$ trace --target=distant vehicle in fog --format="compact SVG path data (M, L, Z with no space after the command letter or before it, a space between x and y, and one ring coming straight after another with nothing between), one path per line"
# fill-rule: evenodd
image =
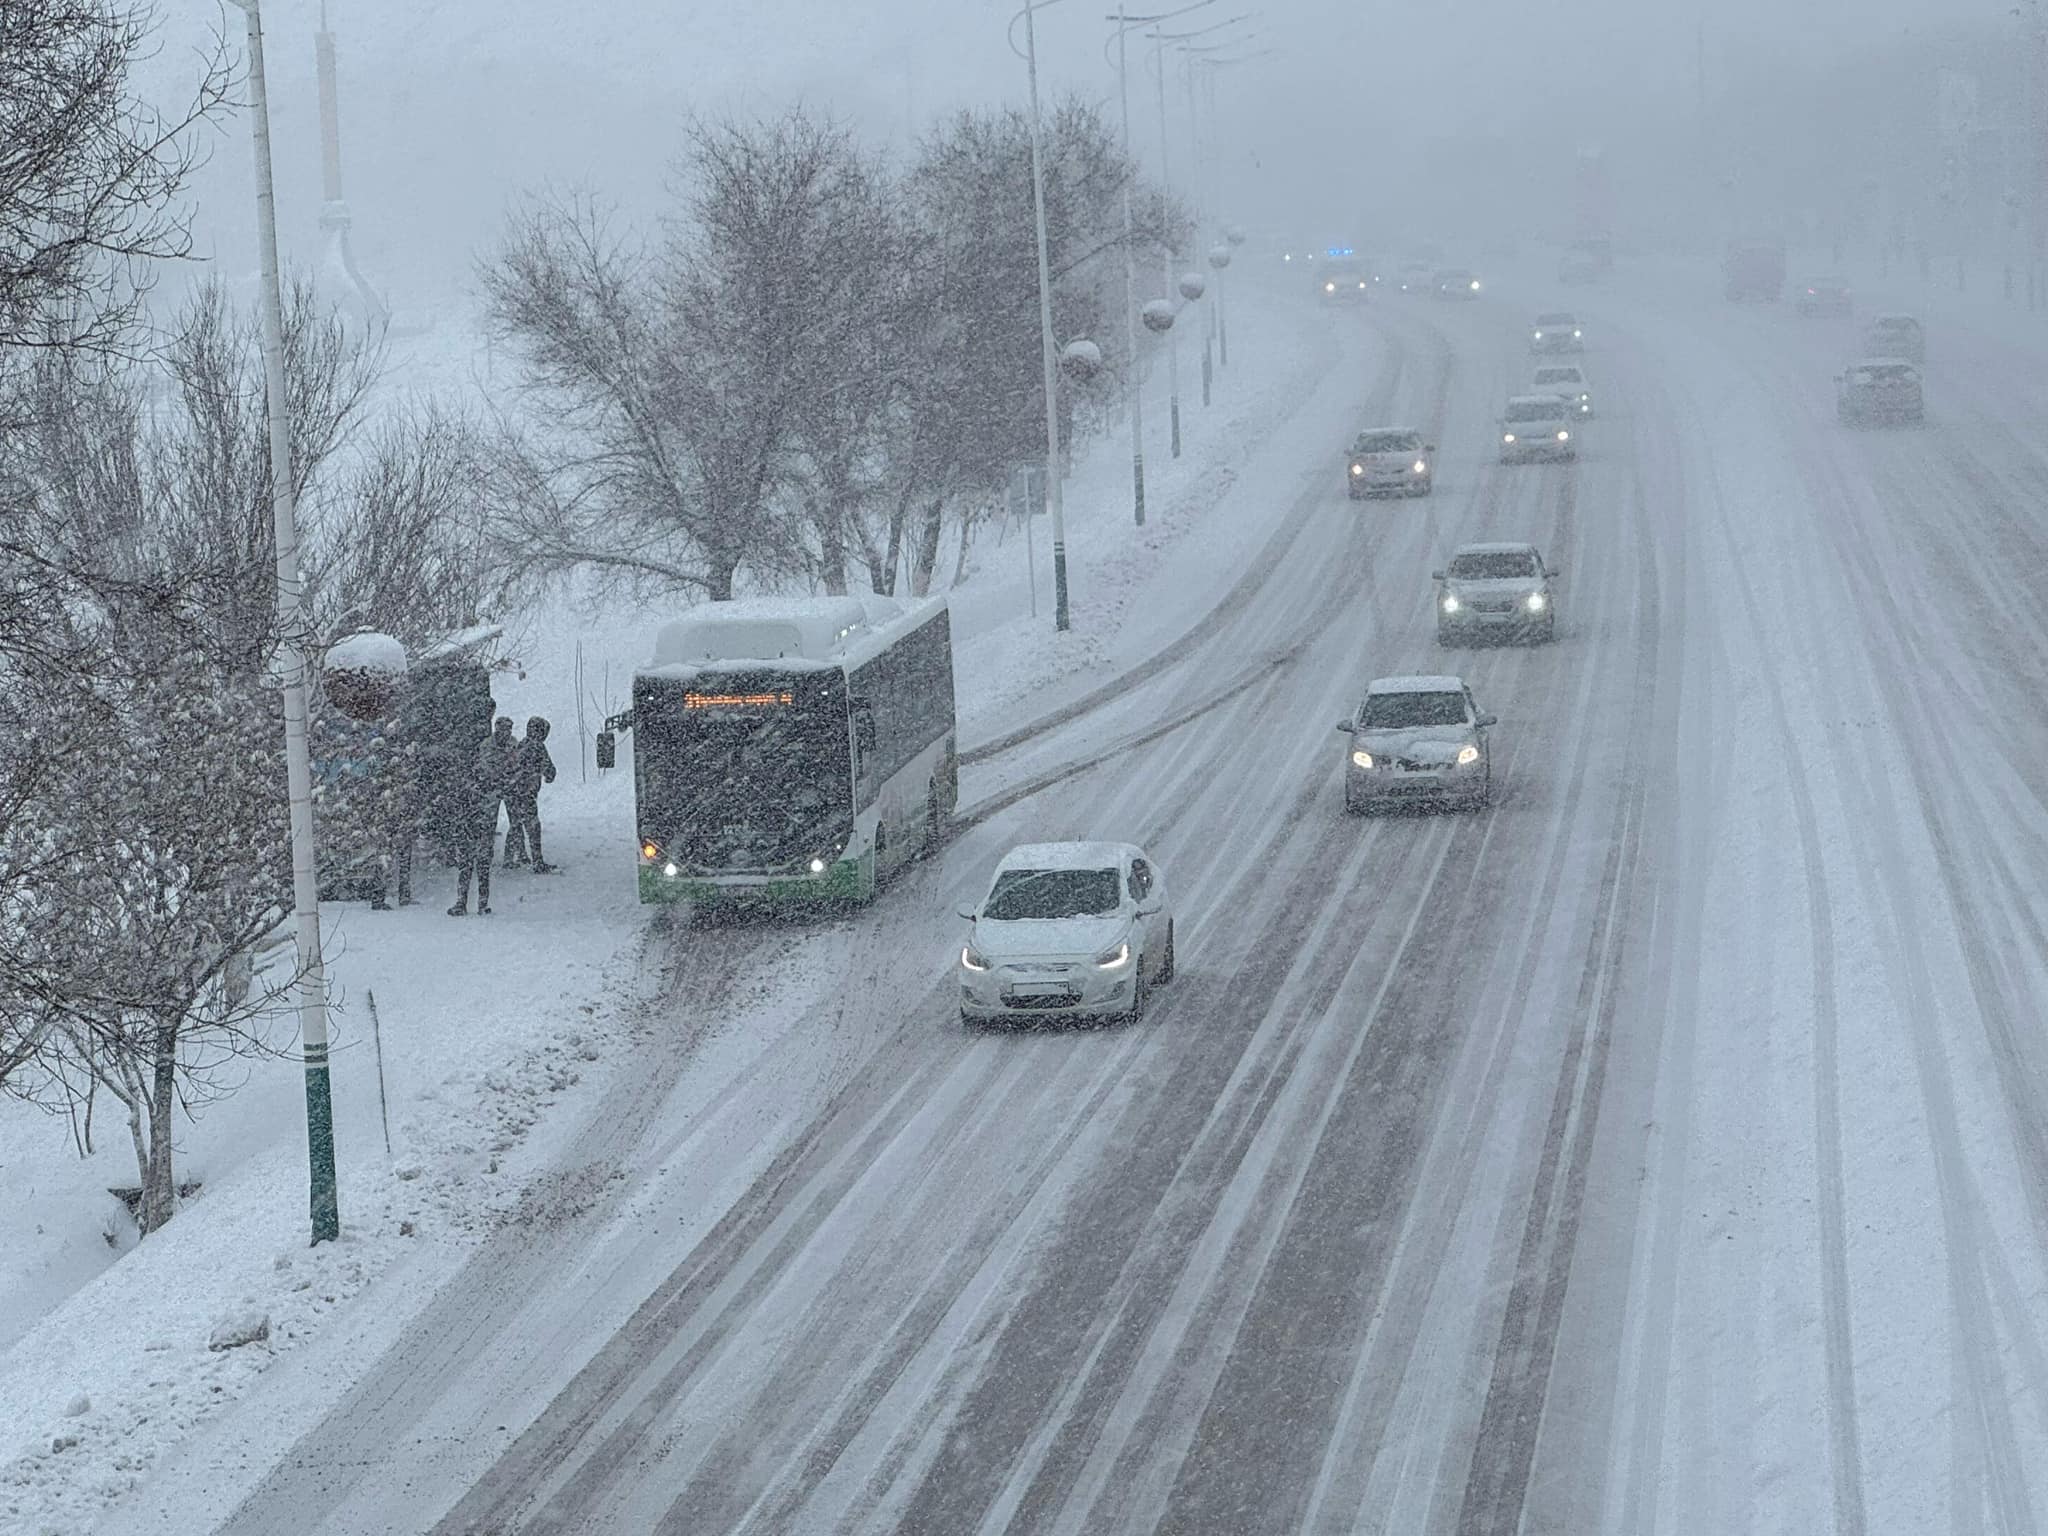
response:
M1543 364L1534 370L1531 388L1532 393L1561 395L1570 403L1579 419L1590 419L1595 414L1590 386L1579 364Z
M1727 249L1723 262L1724 292L1730 301L1778 301L1782 297L1786 279L1785 251L1781 241L1733 241Z
M1584 330L1581 322L1570 312L1548 312L1535 317L1531 331L1530 350L1534 353L1574 353L1583 351Z
M1431 573L1437 584L1437 643L1446 646L1477 637L1535 643L1555 639L1555 602L1552 583L1559 573L1546 565L1535 545L1516 543L1472 543L1455 550L1446 568Z
M1365 264L1353 257L1327 259L1316 264L1314 271L1316 291L1323 302L1330 304L1365 302L1370 294L1371 276Z
M1864 333L1864 347L1867 354L1873 357L1902 359L1917 364L1925 362L1925 340L1923 328L1917 319L1909 315L1893 313L1876 316L1866 327Z
M1397 286L1400 292L1410 294L1419 294L1431 292L1436 268L1428 262L1411 261L1402 264L1397 273Z
M1795 309L1802 316L1836 316L1850 314L1852 307L1851 290L1845 281L1837 277L1823 276L1811 279L1799 289L1795 296Z
M1347 491L1352 500L1377 495L1429 496L1433 489L1433 462L1436 445L1424 443L1421 432L1405 428L1378 428L1360 432L1350 446L1347 464Z
M1547 460L1570 461L1578 456L1570 427L1574 418L1573 408L1562 395L1529 395L1511 397L1501 419L1501 463Z
M1601 274L1591 257L1581 251L1573 250L1566 253L1560 260L1558 275L1560 283L1573 286L1582 286L1595 282Z
M1470 270L1462 268L1446 268L1438 271L1434 278L1434 295L1440 299L1469 300L1477 297L1482 287L1480 279Z
M1880 357L1857 362L1836 377L1838 417L1845 425L1880 425L1917 424L1925 419L1920 373L1913 364L1903 359Z

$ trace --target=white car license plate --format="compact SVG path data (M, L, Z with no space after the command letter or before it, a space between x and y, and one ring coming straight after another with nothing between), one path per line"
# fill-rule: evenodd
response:
M1042 997L1062 995L1072 991L1071 985L1063 981L1044 981L1042 982L1022 982L1014 984L1010 989L1012 995L1024 997Z

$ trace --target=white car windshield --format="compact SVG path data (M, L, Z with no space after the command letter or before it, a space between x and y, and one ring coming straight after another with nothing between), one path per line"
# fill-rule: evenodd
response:
M1880 366L1855 369L1851 377L1853 383L1867 385L1872 384L1909 382L1917 376L1908 365L1901 364L1893 366Z
M1575 389L1583 383L1582 377L1577 369L1548 369L1537 372L1534 382L1541 386L1569 386Z
M1460 554L1452 560L1447 573L1450 579L1477 580L1512 579L1540 576L1538 561L1533 553L1526 551L1489 551Z
M1360 714L1359 723L1361 729L1394 729L1411 727L1460 725L1466 723L1467 717L1462 695L1452 691L1432 690L1411 692L1370 694L1366 699Z
M1012 869L999 874L981 915L987 920L1002 921L1063 918L1114 913L1119 907L1121 881L1116 869L1069 869L1035 870Z
M1569 328L1577 325L1574 317L1568 314L1548 314L1538 316L1535 323L1540 328Z
M1508 407L1505 419L1512 423L1535 423L1552 422L1561 419L1561 411L1558 405L1549 401L1512 404Z

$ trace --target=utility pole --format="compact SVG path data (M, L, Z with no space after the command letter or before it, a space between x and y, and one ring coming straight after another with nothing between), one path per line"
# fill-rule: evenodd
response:
M1135 163L1132 158L1127 73L1127 16L1122 0L1115 16L1122 144L1125 172L1122 196L1124 255L1124 305L1127 334L1127 349L1125 391L1131 437L1134 525L1145 525L1145 484L1144 480L1142 390L1137 363L1138 329L1135 284L1135 252L1131 181L1135 175Z
M1042 136L1036 65L1034 0L1027 0L1023 8L1030 104L1031 158L1035 220L1047 454L1045 478L1053 544L1055 628L1062 633L1070 628L1069 600L1064 533L1057 383L1041 142Z
M1166 42L1164 34L1155 33L1160 141L1160 175L1163 200L1170 199L1170 147L1166 110ZM1181 453L1181 439L1177 331L1169 331L1166 336L1169 365L1169 411L1171 456L1178 458ZM1177 290L1171 242L1162 237L1162 266L1166 297L1170 301Z
M307 1109L312 1244L337 1239L340 1233L334 1144L325 983L318 900L316 844L308 744L305 639L293 483L272 166L259 0L235 0L246 18L262 283L261 305L280 633L278 660L282 675L297 950L299 1011Z

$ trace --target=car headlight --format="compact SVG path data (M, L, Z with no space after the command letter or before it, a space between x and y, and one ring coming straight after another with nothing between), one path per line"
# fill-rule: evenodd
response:
M1364 473L1364 465L1357 463L1353 463L1350 467L1350 474L1355 477L1360 476Z
M961 963L964 969L971 971L984 972L990 969L989 962L970 944L963 946L961 954Z
M1577 329L1572 332L1574 339L1582 339L1582 331Z
M1097 956L1094 962L1097 968L1111 970L1119 968L1129 963L1132 953L1129 943L1125 941Z
M1503 434L1503 442L1506 444L1514 444L1517 440L1516 435L1511 432Z
M1461 606L1459 599L1454 594L1446 592L1441 599L1442 610L1447 613L1453 613L1459 610Z
M1479 748L1473 744L1467 744L1460 749L1456 758L1457 766L1468 766L1478 761L1480 754Z
M679 874L679 868L677 864L673 862L667 862L663 868L663 872L666 877L673 878Z
M1481 284L1479 280L1475 279L1470 282L1469 287L1470 291L1477 292L1481 290Z
M1570 437L1569 431L1561 428L1556 435L1558 441L1563 442L1569 441Z
M1547 598L1543 592L1534 592L1528 597L1526 605L1531 612L1542 612L1547 606Z
M1540 330L1533 332L1532 339L1536 341L1540 341L1544 339L1544 333Z
M1367 283L1361 280L1356 286L1361 290L1366 289Z
M1354 766L1363 769L1370 769L1374 767L1374 760L1369 752L1362 750L1354 750L1351 756L1351 761Z
M1326 282L1325 287L1325 291L1329 293L1334 293L1336 285L1332 282Z
M828 867L827 862L823 857L813 857L808 864L808 869L812 875L822 875Z
M1423 474L1427 472L1427 466L1426 461L1418 459L1411 467L1411 472L1415 474Z

